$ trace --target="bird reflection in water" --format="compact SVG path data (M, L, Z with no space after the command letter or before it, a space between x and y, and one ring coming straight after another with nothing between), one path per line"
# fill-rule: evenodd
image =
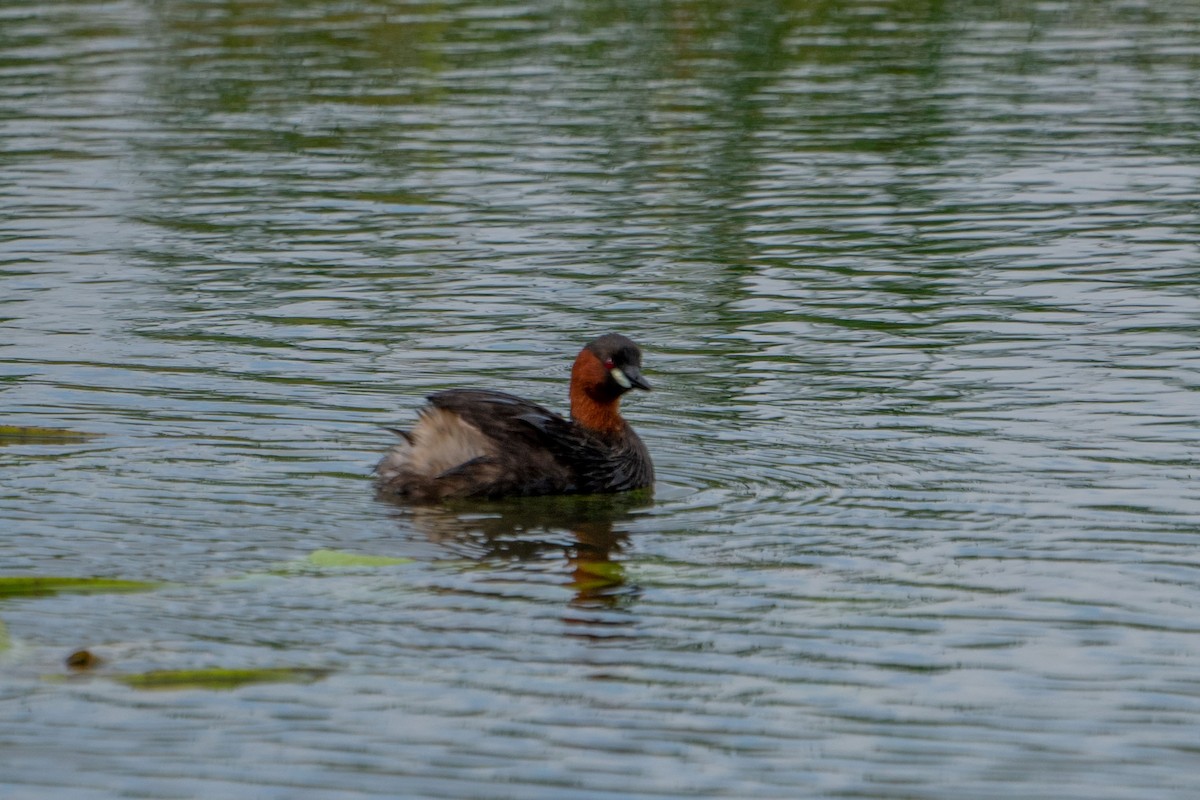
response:
M574 593L567 606L576 610L607 611L628 608L639 594L638 586L629 584L622 555L629 547L628 526L638 510L652 506L652 491L648 489L615 495L559 496L463 502L431 506L398 505L398 516L430 542L482 563L536 567L538 575L546 575L545 565L556 563L555 555L562 557L561 583ZM623 620L589 614L564 616L566 623L585 625L600 636L597 626L624 624Z

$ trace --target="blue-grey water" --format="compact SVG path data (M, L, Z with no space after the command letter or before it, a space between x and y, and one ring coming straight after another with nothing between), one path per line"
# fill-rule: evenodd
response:
M1197 798L1200 788L1200 6L1188 0L732 2L137 0L12 0L0 8L0 425L68 429L94 437L0 436L0 576L97 576L162 583L152 592L0 597L0 798L39 798L1046 798ZM431 389L493 386L563 409L570 361L584 340L611 329L640 341L655 391L624 404L660 473L653 498L489 504L412 511L373 499L369 468ZM319 681L137 689L120 678L168 669L324 669ZM346 569L311 564L325 550L412 561ZM86 647L105 662L73 676L63 659Z

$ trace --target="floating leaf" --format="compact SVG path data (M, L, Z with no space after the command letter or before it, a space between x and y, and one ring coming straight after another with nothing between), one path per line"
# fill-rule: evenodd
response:
M88 593L144 591L157 588L162 584L138 581L103 578L87 578L52 576L0 576L0 597L13 596L39 596L56 594L62 592Z
M569 585L578 592L587 593L616 588L623 586L627 581L625 565L620 562L593 560L581 560L575 563L571 581Z
M96 438L97 434L54 428L31 426L0 425L0 445L12 443L50 444L80 442Z
M295 561L283 565L281 572L311 572L315 570L350 569L361 567L395 566L399 564L412 564L414 559L398 558L388 555L365 555L361 553L349 553L342 551L317 551L309 554L308 558Z
M274 682L312 682L326 677L331 670L312 668L266 668L252 669L207 668L184 670L160 670L136 674L114 675L114 679L132 688L154 690L207 689L231 689L250 684Z
M624 564L619 562L592 560L579 560L574 564L576 573L580 576L589 576L593 578L611 583L623 583L626 579L626 572Z

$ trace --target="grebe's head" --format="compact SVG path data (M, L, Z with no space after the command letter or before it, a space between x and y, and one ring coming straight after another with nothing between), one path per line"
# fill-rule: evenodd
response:
M651 387L641 373L641 351L632 340L620 334L610 333L591 341L583 348L577 361L578 366L582 361L584 368L578 378L586 381L585 390L593 396L616 398L633 388L650 391Z

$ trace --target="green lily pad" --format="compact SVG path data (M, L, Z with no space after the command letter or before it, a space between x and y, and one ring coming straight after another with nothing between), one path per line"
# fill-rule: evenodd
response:
M381 567L413 563L412 559L407 558L360 554L334 550L323 549L314 552L301 562L300 566L327 568Z
M575 563L575 570L578 575L586 575L598 580L614 583L623 583L626 579L626 572L625 565L619 562L592 560L581 560Z
M123 592L145 591L157 588L162 584L148 582L105 578L87 578L52 576L0 576L0 597L53 595L62 592L88 593Z
M577 591L587 592L623 586L627 580L625 565L619 562L592 560L588 561L580 560L574 564L573 579L569 585Z
M112 675L114 679L135 689L159 690L206 689L231 689L250 684L277 682L312 682L326 677L331 670L312 668L251 668L247 669L207 668L182 670L159 670L136 674Z
M29 426L0 425L0 444L17 443L47 444L66 443L86 441L99 436L96 434L56 428Z

